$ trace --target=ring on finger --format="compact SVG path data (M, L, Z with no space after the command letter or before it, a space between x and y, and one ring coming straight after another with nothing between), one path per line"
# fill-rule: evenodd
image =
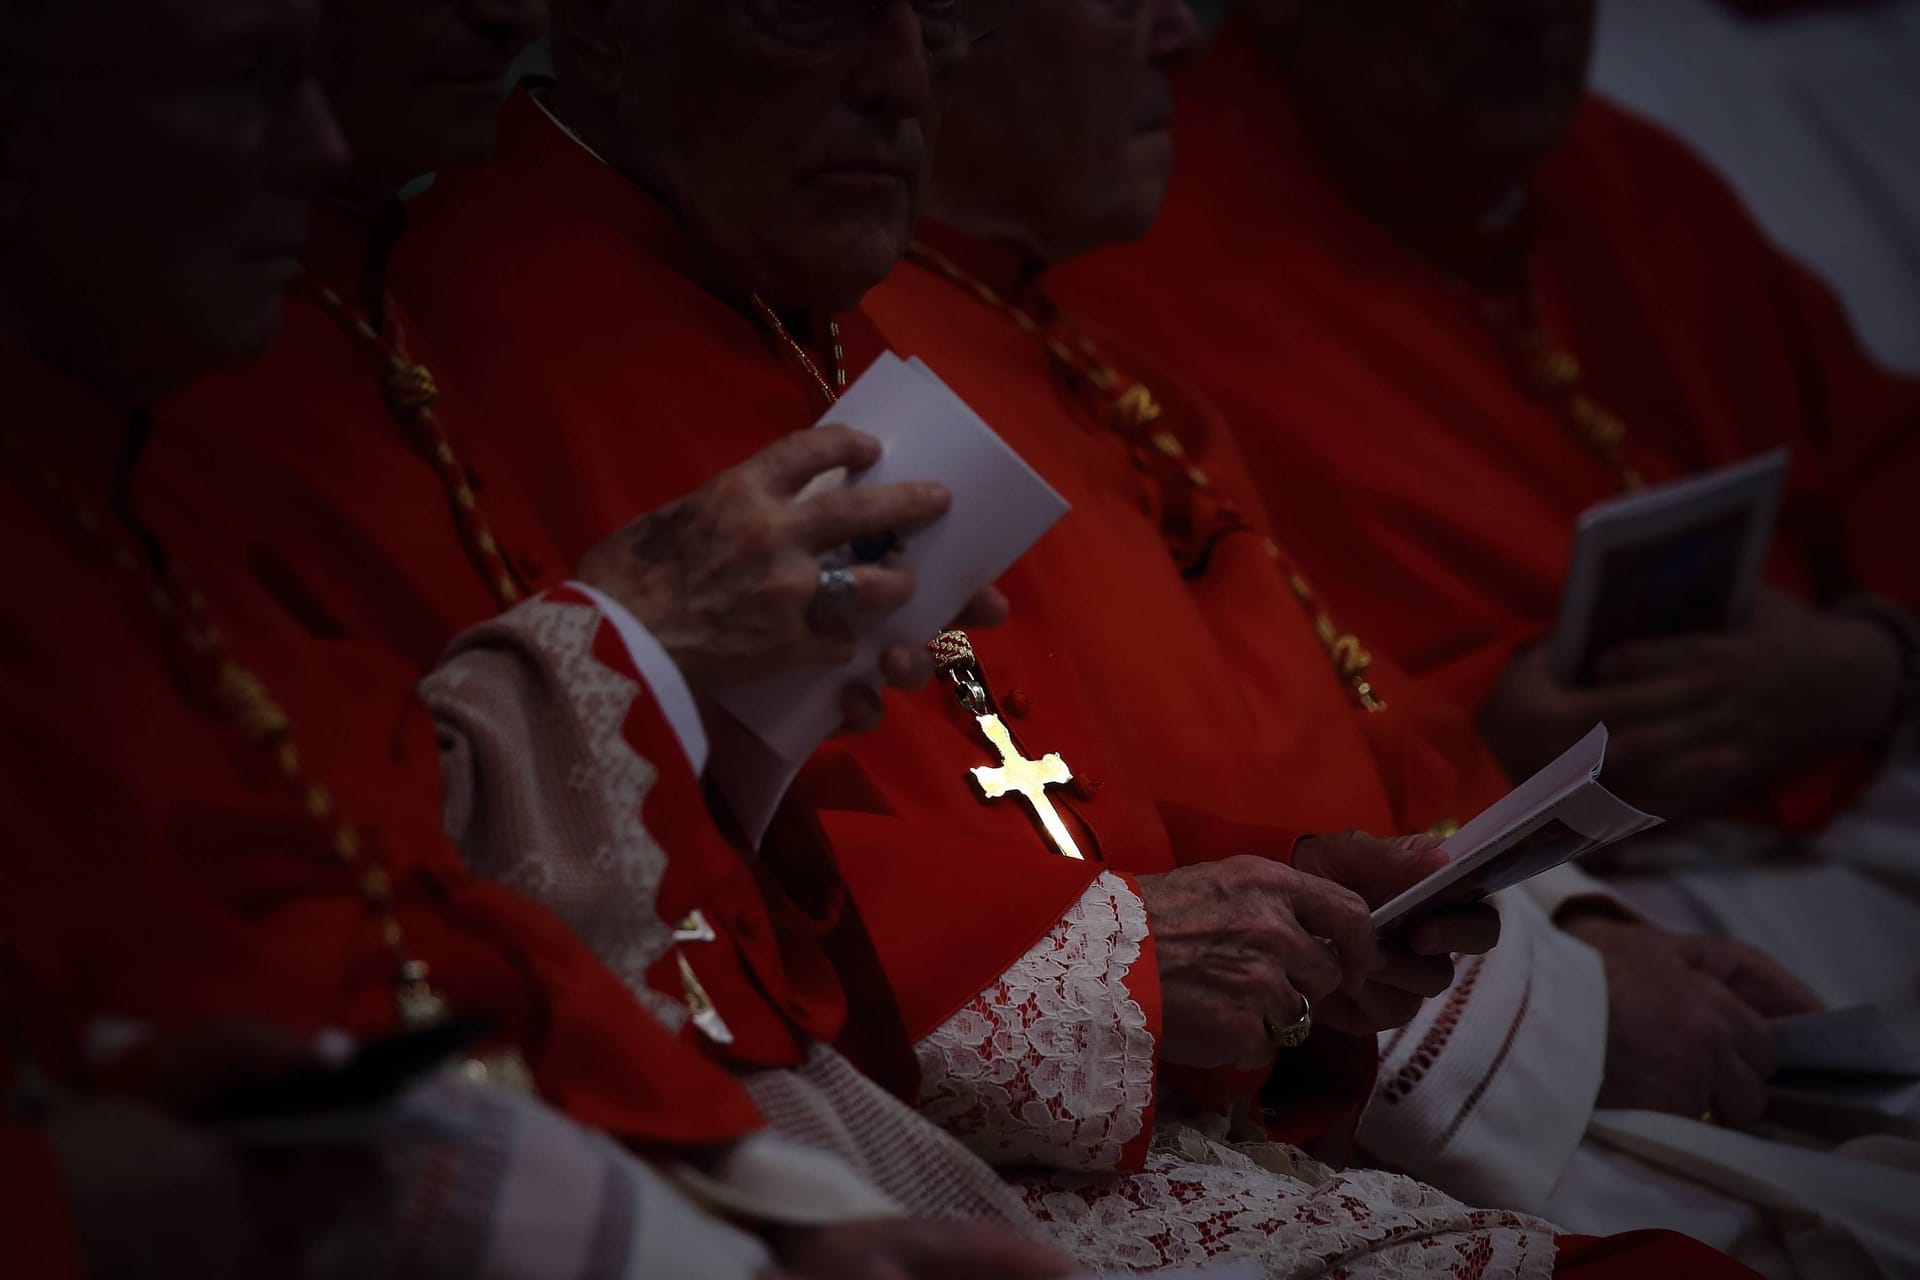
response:
M820 571L816 590L808 606L807 619L809 626L822 634L838 636L850 633L859 608L859 587L852 570L844 567L823 567Z
M1306 1042L1310 1035L1313 1025L1311 1001L1303 993L1301 1013L1294 1021L1284 1024L1276 1024L1270 1015L1262 1019L1268 1038L1276 1049L1284 1050L1298 1048Z

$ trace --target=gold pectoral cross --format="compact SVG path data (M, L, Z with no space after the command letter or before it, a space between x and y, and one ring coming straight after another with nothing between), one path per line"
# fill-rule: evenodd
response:
M692 968L682 948L689 943L710 943L717 940L717 935L701 911L694 910L675 927L676 957L689 1013L696 1027L711 1040L719 1044L732 1044L734 1037Z
M1048 788L1072 783L1074 774L1057 752L1032 761L1024 756L992 703L969 638L963 631L942 632L929 646L938 670L950 681L962 705L974 716L978 728L1000 756L1001 765L976 767L968 771L987 801L1017 795L1028 804L1054 850L1063 857L1086 861L1047 793Z
M1057 852L1074 860L1085 860L1057 810L1047 795L1047 787L1066 785L1073 780L1072 771L1057 752L1035 760L1026 759L1014 742L1010 732L997 714L976 715L976 722L984 735L998 750L1003 764L998 767L981 766L971 769L970 773L986 799L995 801L1016 794L1027 803Z

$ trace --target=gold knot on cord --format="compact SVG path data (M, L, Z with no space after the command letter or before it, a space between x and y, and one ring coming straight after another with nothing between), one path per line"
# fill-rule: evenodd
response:
M261 742L283 735L290 725L286 714L271 697L262 681L251 672L232 663L225 663L217 676L216 697L223 711L251 741Z
M941 634L928 644L928 649L935 661L937 671L945 675L958 667L971 666L977 660L969 637L962 631L949 631Z
M397 361L386 376L384 395L393 412L414 418L434 406L440 394L435 377L426 366Z

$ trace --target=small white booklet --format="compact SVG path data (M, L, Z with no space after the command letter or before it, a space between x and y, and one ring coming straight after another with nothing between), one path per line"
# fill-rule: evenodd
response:
M1625 641L1726 629L1749 609L1770 547L1790 463L1790 451L1779 450L1736 465L1597 505L1581 516L1550 656L1555 675L1569 683L1590 683L1596 662L1609 650Z
M1772 1024L1781 1070L1920 1079L1920 997L1777 1019Z
M1599 725L1575 747L1456 833L1443 847L1450 863L1372 913L1374 928L1382 930L1414 914L1476 901L1618 841L1660 825L1661 821L1621 801L1600 783L1608 741L1608 729Z
M918 589L909 604L874 621L859 634L857 656L841 668L801 668L726 692L706 714L713 749L708 773L749 839L757 846L792 781L813 751L840 728L842 691L858 681L879 688L878 657L892 644L925 645L954 620L973 597L996 581L1069 510L1068 503L922 362L905 362L890 353L882 356L815 425L843 424L876 438L884 446L880 461L850 482L864 486L935 480L952 492L952 508L942 520L908 535L892 560L916 569Z

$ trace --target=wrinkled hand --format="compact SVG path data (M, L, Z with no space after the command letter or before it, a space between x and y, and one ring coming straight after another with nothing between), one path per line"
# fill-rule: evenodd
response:
M1626 799L1675 821L1707 817L1739 807L1785 777L1877 738L1890 728L1899 688L1900 659L1892 639L1868 621L1819 612L1782 593L1765 590L1747 624L1730 631L1623 645L1600 661L1596 686L1579 688L1562 685L1550 671L1544 646L1524 652L1508 667L1481 713L1480 728L1505 766L1518 777L1535 773L1601 721L1612 729L1607 779Z
M702 489L641 518L588 553L579 567L577 578L618 600L662 644L695 691L712 692L796 667L839 665L854 655L853 630L822 629L810 615L819 584L822 557L860 538L874 538L931 522L947 512L951 495L934 483L854 487L796 500L813 478L840 467L856 472L877 462L881 446L871 438L837 425L795 434L709 481ZM851 565L862 618L894 611L913 597L915 574L903 565ZM930 657L903 646L884 655L881 673L892 683L915 688L933 676ZM971 625L990 625L1004 616L1005 601L990 591L969 610ZM870 693L848 706L858 728L876 707Z
M1376 967L1377 949L1366 903L1357 893L1321 877L1264 858L1244 856L1137 879L1150 918L1163 993L1165 1060L1197 1068L1259 1069L1275 1056L1265 1021L1281 1027L1298 1019L1304 994L1318 1008L1339 989L1358 992Z
M1820 1009L1819 999L1763 955L1729 941L1670 934L1656 928L1599 915L1581 915L1565 922L1562 928L1600 952L1608 984L1609 1024L1605 1074L1598 1104L1604 1107L1655 1110L1697 1119L1710 1112L1719 1121L1735 1128L1753 1124L1765 1110L1765 1086L1776 1070L1775 1048L1766 1019Z
M780 1270L766 1280L984 1280L1050 1280L1075 1274L1076 1267L1058 1252L993 1224L962 1220L890 1219L785 1233L773 1243Z
M1315 1008L1315 1021L1348 1035L1368 1036L1410 1023L1426 1000L1444 993L1454 981L1454 956L1485 954L1498 944L1502 924L1496 908L1474 903L1420 918L1380 941L1377 965L1357 991L1339 993ZM1423 835L1388 841L1355 831L1338 836L1303 839L1295 851L1294 866L1349 888L1360 895L1370 909L1379 907L1446 865L1441 840Z

